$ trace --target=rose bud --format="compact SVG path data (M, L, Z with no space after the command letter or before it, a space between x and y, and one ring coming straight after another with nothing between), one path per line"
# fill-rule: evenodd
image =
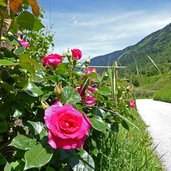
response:
M48 108L49 106L47 102L43 101L41 101L42 107L44 110Z
M71 52L72 52L72 56L74 60L78 60L82 57L82 53L81 50L77 49L72 49Z
M84 98L84 102L87 106L91 106L96 104L96 100L93 95L91 95L87 94Z
M91 94L92 93L98 89L91 86L88 86L88 90Z
M130 100L130 108L136 108L135 102L132 100Z
M60 83L57 85L56 86L54 90L57 95L57 97L61 97L60 96L62 92L62 83Z
M21 45L22 46L27 48L31 45L23 39L22 39L20 40L19 41Z
M76 87L75 90L79 93L82 98L86 97L85 96L85 88L82 87L84 86L79 86L81 87Z

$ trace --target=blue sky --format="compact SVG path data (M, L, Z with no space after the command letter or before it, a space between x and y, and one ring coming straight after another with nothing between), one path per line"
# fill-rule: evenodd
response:
M90 56L90 57L94 57L100 55L106 54L114 51L119 50L136 43L149 34L157 30L162 28L171 22L171 1L169 0L101 0L39 0L40 4L42 4L44 9L46 10L44 22L45 26L49 29L52 24L52 31L55 35L55 47L53 52L57 53L61 53L65 51L69 48L80 48L83 52L83 59L85 59Z

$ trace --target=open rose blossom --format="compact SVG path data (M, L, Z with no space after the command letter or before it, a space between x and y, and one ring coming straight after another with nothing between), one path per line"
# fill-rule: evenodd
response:
M77 49L72 49L71 52L72 52L72 56L74 60L78 60L82 57L82 53L81 50Z
M62 62L62 56L58 54L49 54L48 56L44 56L42 60L43 66L49 65L53 67L55 67Z
M87 136L91 127L91 123L87 117L75 109L72 105L68 104L62 105L59 101L54 104L53 105L48 107L45 111L45 115L44 117L45 123L48 129L48 135L49 139L48 142L51 146L52 148L57 149L55 148L69 149L82 148L85 142Z
M20 40L19 41L21 45L22 46L27 48L31 45L23 39L22 39Z
M130 100L130 108L136 108L135 102L132 100Z

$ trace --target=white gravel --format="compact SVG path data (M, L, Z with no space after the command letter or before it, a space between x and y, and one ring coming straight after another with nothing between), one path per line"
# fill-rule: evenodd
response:
M148 127L147 129L151 136L152 137L154 146L157 146L156 151L159 156L163 156L161 159L166 170L167 171L171 171L171 104L169 103L162 102L151 100L153 99L143 99L141 100L137 100L136 102L138 111L140 115Z

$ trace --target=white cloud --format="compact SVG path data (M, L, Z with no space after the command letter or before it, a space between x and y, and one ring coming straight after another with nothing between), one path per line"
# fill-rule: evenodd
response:
M165 11L118 11L113 13L103 14L92 13L88 14L82 13L59 13L55 12L51 15L53 26L53 32L55 32L55 52L60 53L70 48L78 48L82 49L85 59L89 56L93 57L101 55L125 48L136 43L149 34L165 26L171 22L171 15L170 11L165 9Z

